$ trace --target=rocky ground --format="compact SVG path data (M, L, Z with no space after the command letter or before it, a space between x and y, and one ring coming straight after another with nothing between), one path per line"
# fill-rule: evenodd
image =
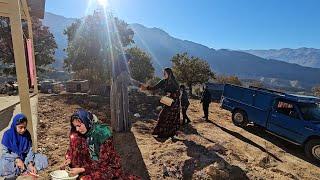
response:
M233 125L230 117L230 113L220 109L218 103L210 104L210 123L201 119L202 113L200 104L198 100L192 100L188 113L192 121L189 125L182 127L180 133L176 138L167 140L154 138L151 133L156 124L159 102L159 97L146 95L142 93L131 93L130 98L130 115L134 122L131 133L114 134L116 148L122 158L123 167L126 172L138 175L145 179L320 179L319 167L306 161L302 149L268 134L261 129L253 126L243 129ZM49 156L50 166L41 176L47 177L50 172L58 168L63 161L68 145L68 136L70 124L69 117L78 108L85 108L96 114L100 120L108 124L110 120L109 97L78 95L60 95L52 96L42 95L39 99L39 124L38 129L39 151ZM140 116L134 117L137 112Z

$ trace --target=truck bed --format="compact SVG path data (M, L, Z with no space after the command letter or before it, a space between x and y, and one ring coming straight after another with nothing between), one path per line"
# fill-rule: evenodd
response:
M257 89L250 88L246 88L238 86L228 84L225 85L223 95L224 99L222 105L223 108L233 112L236 108L244 110L247 114L248 120L254 123L265 127L274 99L280 95L273 93Z

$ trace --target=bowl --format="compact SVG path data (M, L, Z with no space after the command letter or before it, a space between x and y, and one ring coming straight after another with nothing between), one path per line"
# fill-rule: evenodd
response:
M57 170L52 172L51 171L50 175L52 179L53 180L76 180L78 176L78 175L70 177L67 171L63 170Z

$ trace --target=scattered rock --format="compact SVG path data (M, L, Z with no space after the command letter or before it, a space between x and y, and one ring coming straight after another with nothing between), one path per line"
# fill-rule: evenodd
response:
M217 143L215 145L209 146L206 148L210 151L214 151L219 153L223 155L227 154L226 153L226 148L223 146Z
M164 179L166 177L171 177L175 179L182 179L183 177L182 171L183 167L182 164L168 164L164 163L163 166L163 175Z
M213 166L215 165L210 165L208 169L207 168L207 173L211 178L212 179L214 180L229 179L229 173L225 171L217 169L217 168Z
M214 167L217 169L221 170L225 169L225 163L222 161L217 161L213 164L213 168Z
M276 165L276 161L272 158L270 156L266 155L267 156L263 156L259 161L258 165L261 167L265 168L274 167Z

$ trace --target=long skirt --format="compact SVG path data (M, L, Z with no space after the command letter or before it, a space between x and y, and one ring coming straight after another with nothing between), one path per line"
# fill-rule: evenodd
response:
M152 134L162 138L166 138L174 136L179 128L180 124L180 102L178 98L177 97L171 106L168 106L164 105L164 107L161 111L158 118L158 122Z

